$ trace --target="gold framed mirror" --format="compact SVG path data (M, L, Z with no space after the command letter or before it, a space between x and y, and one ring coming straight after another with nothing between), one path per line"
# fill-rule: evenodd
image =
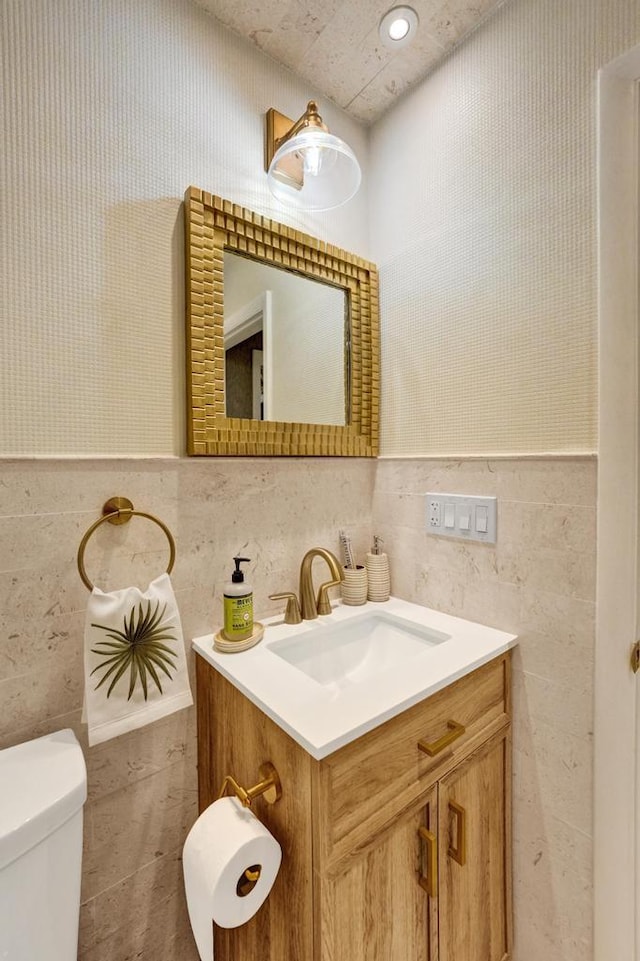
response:
M188 450L189 455L376 456L378 452L379 373L378 277L376 267L365 260L197 188L189 187L185 195L185 222L186 230ZM262 339L262 323L251 319L258 298L249 296L254 275L263 270L265 265L276 270L267 286L278 289L284 272L297 289L304 280L303 294L298 294L296 312L283 321L283 310L270 312L264 336L265 347L282 340L278 362L263 360L263 339L253 348L253 396L248 416L230 416L238 409L227 407L236 391L227 390L228 351L238 343L243 323L248 331L247 346L258 328ZM248 304L225 317L225 264L227 268L227 300L231 300L231 270L246 261L248 272L233 288L245 288ZM306 323L306 353L296 344ZM259 302L271 304L268 290ZM309 409L309 396L317 396L316 404ZM314 415L327 423L314 422ZM259 367L256 377L256 351Z

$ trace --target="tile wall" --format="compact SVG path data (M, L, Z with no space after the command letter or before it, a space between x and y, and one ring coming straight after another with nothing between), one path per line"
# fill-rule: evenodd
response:
M86 592L75 567L78 543L108 497L119 493L164 520L176 536L177 560L173 576L186 638L206 633L219 623L221 587L228 576L231 556L241 550L250 557L258 613L272 612L269 592L296 587L299 561L309 545L337 546L337 529L349 528L359 552L366 550L373 527L383 536L392 562L393 590L399 596L520 634L514 670L514 873L516 961L582 961L591 954L592 686L594 621L596 463L592 458L481 461L304 459L5 461L0 478L0 748L69 725L85 747L89 770L80 961L197 961L184 906L180 854L185 834L196 815L196 747L194 711L182 711L144 729L88 750L80 720L82 691L81 650ZM85 562L90 579L106 589L144 583L165 567L166 543L156 526L136 519L120 528L100 527L88 544ZM464 544L427 535L424 530L424 493L429 490L498 495L498 546Z
M198 961L184 905L181 858L183 840L197 813L195 710L184 710L150 726L89 749L80 719L82 696L82 638L87 592L77 572L76 556L80 539L111 495L128 496L138 509L157 514L176 537L177 561L172 575L186 639L207 633L220 624L221 588L233 568L232 556L240 551L249 558L258 616L277 611L267 594L297 587L299 562L311 545L338 549L337 531L349 528L359 552L369 543L375 462L343 459L243 459L169 460L72 460L4 461L0 475L0 748L68 726L76 732L85 750L89 776L89 800L85 810L85 840L79 961ZM137 517L121 528L103 524L88 542L84 563L90 579L106 591L136 583L142 588L166 566L167 548L163 533L154 525Z
M592 458L471 460L386 459L378 462L374 500L374 527L384 538L392 566L392 590L398 596L518 634L520 639L514 658L514 769L513 794L515 961L583 961L592 956L592 722L596 547L596 461ZM498 540L495 547L435 537L425 532L425 497L427 490L498 497Z

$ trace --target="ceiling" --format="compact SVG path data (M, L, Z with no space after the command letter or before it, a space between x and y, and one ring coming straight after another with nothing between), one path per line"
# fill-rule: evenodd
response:
M505 0L351 0L195 0L198 4L212 13L221 23L312 84L315 90L332 100L358 121L368 125L374 122L410 87L420 80ZM419 27L413 43L399 50L388 49L380 41L378 26L383 14L399 2L409 3L419 15Z

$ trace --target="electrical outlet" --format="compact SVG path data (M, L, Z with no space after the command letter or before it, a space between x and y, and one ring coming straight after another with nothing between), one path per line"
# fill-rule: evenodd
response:
M428 526L434 528L439 528L441 525L441 510L440 501L436 499L430 499L428 503Z

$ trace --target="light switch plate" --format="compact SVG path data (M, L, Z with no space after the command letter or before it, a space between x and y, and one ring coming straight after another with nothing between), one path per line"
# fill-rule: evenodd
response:
M461 495L444 493L429 492L425 495L426 501L425 519L427 532L432 534L486 543L495 544L497 536L497 498L492 496ZM445 518L450 518L453 508L454 526L445 525ZM483 508L478 517L477 508Z

